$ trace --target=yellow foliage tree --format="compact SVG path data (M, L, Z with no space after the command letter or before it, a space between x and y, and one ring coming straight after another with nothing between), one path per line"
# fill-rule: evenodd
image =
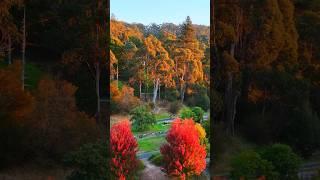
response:
M206 137L206 133L205 129L200 125L202 124L196 123L195 126L199 134L199 136L201 144L204 144L205 142Z

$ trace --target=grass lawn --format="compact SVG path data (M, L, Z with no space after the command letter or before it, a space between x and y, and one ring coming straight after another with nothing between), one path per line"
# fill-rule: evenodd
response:
M141 151L148 152L160 150L161 145L165 143L166 141L165 136L159 136L155 137L145 138L138 140L139 150Z
M160 120L167 118L170 118L170 114L166 112L163 113L155 114L155 117L157 121Z
M152 127L151 127L150 131L158 132L162 131L166 131L170 128L170 124L166 124L160 123L162 124L157 124Z
M135 135L146 133L153 132L161 132L166 131L170 128L170 124L166 124L160 123L162 124L155 124L154 126L150 127L150 129L143 131L138 131L133 128L132 131Z

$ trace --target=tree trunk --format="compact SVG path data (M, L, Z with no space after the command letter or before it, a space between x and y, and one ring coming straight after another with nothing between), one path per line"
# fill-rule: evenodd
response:
M231 56L234 57L235 51L235 44L234 42L231 46L230 51Z
M238 96L238 91L235 89L233 81L233 73L231 72L227 72L228 84L227 82L226 92L226 96L225 96L227 101L226 104L226 120L227 130L226 128L227 133L233 136L234 134L234 122L236 111L236 105ZM230 51L231 56L234 57L235 49L235 44L234 42L231 46Z
M180 93L181 103L185 102L184 101L185 95L186 85L187 84L183 83L180 88Z
M210 5L211 16L210 17L210 26L212 27L210 31L210 55L210 65L211 63L210 70L210 82L211 80L210 87L210 94L214 94L212 92L214 88L213 78L212 80L211 77L216 77L216 75L218 72L220 65L219 67L219 62L218 60L216 44L215 37L215 4L214 6L215 0L211 0ZM214 139L215 137L213 111L213 107L214 106L210 105L210 138L209 136L210 144L210 174L212 175L214 174L213 169L214 162L215 158L215 153L213 144L214 144L213 138ZM215 70L214 67L217 67Z
M116 73L117 86L119 89L118 85L119 79L119 75L118 62L117 64Z
M100 107L100 64L98 61L95 66L97 67L95 67L96 73L96 88L97 104L97 113L99 116L101 108Z
M238 91L234 91L233 94L232 110L231 125L231 133L233 137L235 134L235 122L236 110L236 106L238 98L240 94L240 92Z
M159 99L160 102L161 99L161 97L160 94L161 96L160 92L161 86L159 82L159 97L158 95Z
M140 100L142 97L141 98L142 93L142 83L140 79L139 84L139 94Z
M155 82L153 94L153 98L152 102L153 102L155 106L156 102L157 94L159 83L159 78L157 78Z
M225 105L226 109L225 114L226 120L225 118L226 128L226 133L229 134L233 134L231 133L232 125L232 119L233 113L232 108L233 110L232 103L233 99L232 90L233 79L232 74L231 72L227 72L227 84L225 92Z
M26 40L26 7L24 6L23 24L23 36L22 51L22 70L21 74L22 88L24 91L25 81L25 56Z
M8 42L9 40L8 45L8 63L9 65L12 64L12 51L11 47L12 49L12 44L11 35L9 35Z

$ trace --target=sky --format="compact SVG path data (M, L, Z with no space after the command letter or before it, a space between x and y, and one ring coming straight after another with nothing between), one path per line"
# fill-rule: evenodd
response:
M147 25L151 23L155 23L160 24L166 22L177 24L181 24L185 20L187 16L190 16L193 24L210 25L210 0L110 0L110 10L111 14L114 14L117 20L124 21L130 23L136 22L137 23L141 23Z

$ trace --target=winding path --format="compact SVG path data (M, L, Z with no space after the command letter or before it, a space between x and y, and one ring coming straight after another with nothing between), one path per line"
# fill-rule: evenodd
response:
M145 166L145 168L141 173L140 179L143 180L169 180L169 179L164 172L161 171L160 167L158 167L152 164L146 159L141 159L143 162Z

